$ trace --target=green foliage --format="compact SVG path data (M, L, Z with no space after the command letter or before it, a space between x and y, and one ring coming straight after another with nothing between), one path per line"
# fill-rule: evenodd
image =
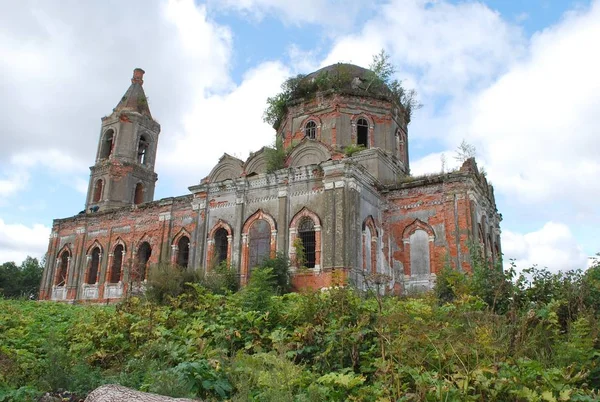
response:
M294 260L294 265L297 270L301 270L307 268L305 267L306 261L306 257L305 248L302 239L298 237L294 241L292 245L293 246L295 255Z
M223 261L214 267L208 272L205 275L201 280L201 284L216 294L225 294L229 292L236 292L239 288L239 276L235 268L227 264L227 261Z
M15 298L19 297L36 298L38 293L43 271L43 263L38 262L37 258L27 257L19 267L13 262L7 262L0 265L0 295L7 298Z
M405 110L407 118L407 123L410 122L413 112L423 106L418 100L416 91L414 89L406 90L402 85L402 81L395 79L392 80L392 76L395 74L396 70L390 60L390 56L382 49L379 54L374 55L369 69L374 72L375 77L372 81L372 85L383 84L389 88L394 98L402 105Z
M278 257L253 270L247 287L236 293L211 290L201 284L181 285L176 292L165 292L160 304L150 299L131 297L117 306L82 306L21 300L0 300L0 400L36 400L42 393L63 388L82 396L102 383L114 383L174 397L199 397L203 400L266 401L591 401L600 398L600 345L598 265L585 273L551 273L535 267L521 274L497 269L473 256L474 273L467 274L447 269L438 275L437 297L429 294L418 298L370 297L349 288L339 287L320 292L281 294L286 284L288 261Z
M267 269L272 269L272 273L274 280L274 289L277 294L281 295L290 291L290 280L289 267L290 263L288 259L285 254L278 252L274 258L267 259L262 263L260 267Z
M285 168L285 163L287 156L285 149L284 150L282 139L278 136L277 136L274 144L270 147L265 147L264 150L267 162L267 173L272 173L280 169Z
M169 298L177 297L185 292L188 283L198 283L200 280L200 273L194 269L181 267L167 263L159 263L150 267L148 277L146 292L146 296L150 299L158 303L164 303Z
M362 151L366 149L362 144L350 144L344 148L344 154L349 157L358 152Z
M300 74L295 77L291 77L284 82L281 87L282 91L273 97L267 98L267 107L263 114L263 120L268 123L277 128L281 122L287 110L287 104L296 92L300 83L305 76Z
M318 92L337 91L352 87L354 77L351 68L347 64L340 63L327 70L323 71L307 80L305 75L299 75L290 78L282 84L280 93L267 99L267 106L263 114L263 120L277 129L282 122L290 100L302 98L308 100L314 97ZM373 55L373 61L370 66L371 72L364 77L359 78L368 80L367 87L362 89L366 92L387 93L405 109L408 123L410 121L412 112L422 106L418 101L416 92L412 90L407 90L402 86L402 82L391 77L396 73L395 67L391 64L389 55L383 50L379 54Z

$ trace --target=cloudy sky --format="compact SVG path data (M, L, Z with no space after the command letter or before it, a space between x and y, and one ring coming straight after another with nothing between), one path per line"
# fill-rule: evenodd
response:
M463 139L477 147L478 157L495 188L499 210L503 214L502 239L505 259L514 258L521 268L536 264L555 270L587 267L587 257L599 252L600 198L600 0L457 1L451 0L119 0L87 2L72 0L0 0L0 220L0 261L21 261L28 255L39 257L45 253L52 219L74 215L84 207L90 165L94 162L101 117L110 113L128 87L134 67L146 69L144 85L152 113L162 126L156 169L159 175L155 198L181 195L206 175L224 151L245 159L248 153L272 142L275 133L261 118L267 96L276 94L284 78L337 62L348 62L368 67L374 53L386 48L397 68L397 78L418 92L424 107L416 112L408 131L413 174L440 171L442 153L450 164L456 149Z

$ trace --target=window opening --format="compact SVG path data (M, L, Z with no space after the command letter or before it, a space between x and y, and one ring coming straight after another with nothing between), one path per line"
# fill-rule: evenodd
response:
M143 281L146 279L148 264L151 254L152 250L150 244L147 242L143 242L140 246L138 250L137 255L136 268L133 274L133 281Z
M64 251L61 255L58 273L55 285L58 286L63 286L66 284L68 264L70 255L68 251Z
M305 256L305 266L308 268L314 268L316 261L316 239L314 226L314 222L309 218L304 218L298 226L298 235L302 242L304 250Z
M177 263L180 267L187 268L189 259L189 251L190 241L187 236L182 236L178 242L178 248Z
M305 135L310 139L316 139L316 124L314 121L310 121L306 124L305 129Z
M369 226L365 226L364 233L364 254L363 258L364 264L363 269L368 276L372 273L372 234L371 230Z
M100 158L103 159L108 159L111 154L112 154L114 142L114 131L112 130L108 130L104 137L104 141L102 143L101 153Z
M113 254L113 262L112 266L110 279L110 283L116 283L120 282L121 278L122 265L123 259L123 254L124 250L123 246L119 244L115 248Z
M214 235L215 247L216 264L220 264L222 262L227 260L228 246L228 232L223 228L219 228Z
M252 224L249 231L249 263L248 268L251 270L261 264L266 259L270 257L271 228L269 224L266 220L260 219Z
M142 164L146 164L147 162L147 156L149 144L145 137L146 136L141 136L139 142L138 149L138 153L137 157L138 163Z
M93 198L93 202L98 202L101 200L103 188L103 181L100 179L96 181L95 185Z
M144 191L142 183L137 183L134 194L134 204L138 205L139 204L143 203L143 189Z
M412 233L409 238L410 246L410 269L411 275L426 275L430 274L430 261L429 238L428 233L423 230L419 229Z
M358 120L357 125L357 145L361 145L366 148L370 147L368 145L368 134L369 126L367 120L362 118Z
M98 274L100 258L100 249L97 247L93 249L91 257L91 261L90 270L88 274L87 283L88 284L92 285L96 284L98 278Z

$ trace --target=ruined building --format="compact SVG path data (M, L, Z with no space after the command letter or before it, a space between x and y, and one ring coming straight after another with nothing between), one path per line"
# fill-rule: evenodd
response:
M478 244L488 262L500 257L499 217L492 189L471 158L457 171L420 177L410 176L407 127L410 116L386 85L373 85L372 72L354 65L335 64L304 77L277 122L276 133L286 151L283 163L274 168L264 147L244 161L224 153L207 177L189 187L189 195L153 200L157 175L154 170L161 125L153 119L143 87L143 70L135 69L131 85L110 115L102 118L95 163L91 168L85 211L75 216L54 220L39 298L69 301L106 302L122 298L129 290L142 288L150 266L162 261L205 271L224 260L238 271L242 287L247 282L255 265L281 251L291 258L294 288L328 288L334 280L343 280L364 288L372 277L383 291L399 293L431 288L439 271L445 266L470 271L470 244ZM295 263L299 240L306 256L299 269ZM323 90L322 82L336 83Z

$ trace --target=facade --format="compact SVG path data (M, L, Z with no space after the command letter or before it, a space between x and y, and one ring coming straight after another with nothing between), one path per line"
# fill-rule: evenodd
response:
M432 288L437 273L445 266L470 272L470 245L479 244L487 261L493 262L501 257L499 222L501 218L497 211L493 191L471 158L457 171L420 177L410 177L407 128L409 115L385 87L371 88L370 71L352 65L336 64L306 76L301 82L308 86L332 77L343 83L334 88L292 96L275 130L286 152L283 165L272 167L265 147L250 155L246 162L224 153L208 176L190 187L187 195L153 201L154 186L158 176L154 171L160 126L152 117L143 88L143 70L135 69L131 85L111 114L102 119L97 156L91 171L85 211L68 218L54 220L39 299L67 301L110 302L143 285L150 265L165 261L205 272L224 260L238 271L240 283L244 285L259 262L280 252L291 258L294 288L326 288L342 280L363 288L375 284L380 291L401 293ZM304 261L298 261L299 243L304 250Z

